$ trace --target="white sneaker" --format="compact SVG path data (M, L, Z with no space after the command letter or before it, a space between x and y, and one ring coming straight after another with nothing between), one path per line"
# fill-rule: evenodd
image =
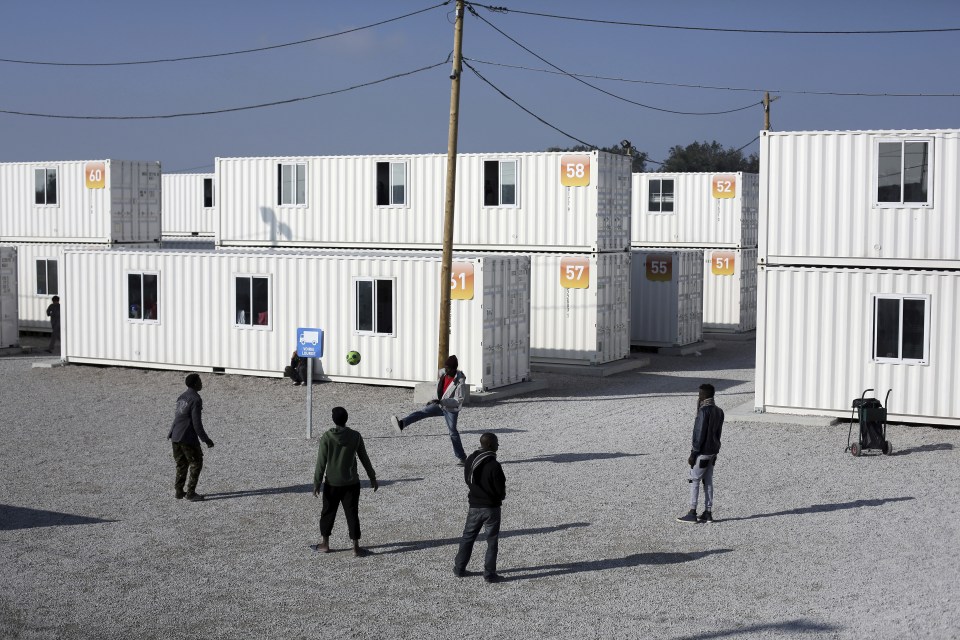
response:
M398 434L402 433L403 428L400 421L394 414L391 418L391 422L394 429Z

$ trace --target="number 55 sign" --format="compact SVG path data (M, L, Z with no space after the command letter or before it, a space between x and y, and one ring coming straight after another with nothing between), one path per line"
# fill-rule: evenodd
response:
M472 300L474 297L474 264L469 262L454 262L451 266L451 300Z
M560 283L563 288L572 289L585 289L589 288L589 274L590 264L588 258L578 257L563 257L560 263Z
M663 254L649 254L646 259L646 276L647 280L652 281L669 282L672 278L672 256Z

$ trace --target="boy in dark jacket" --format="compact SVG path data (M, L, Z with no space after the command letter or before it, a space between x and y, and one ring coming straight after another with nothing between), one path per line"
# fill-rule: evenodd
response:
M372 488L376 492L378 488L375 472L365 449L362 436L356 431L346 427L348 412L342 407L335 407L332 411L332 419L335 425L321 436L314 478L314 496L322 495L322 507L320 522L321 543L312 547L316 552L329 553L329 541L338 508L342 503L347 522L349 535L353 543L354 556L360 557L366 554L366 550L360 548L359 543L361 535L358 512L360 485L357 467L357 458L361 462L370 480Z
M703 384L699 386L698 409L692 437L692 447L687 462L690 467L689 481L691 485L690 498L690 511L685 515L677 518L678 521L690 523L708 523L713 522L712 512L714 491L713 482L713 471L721 444L721 435L724 418L724 412L714 404L715 388L710 384ZM701 481L704 487L705 511L698 517L696 512Z
M465 526L454 566L454 574L458 577L467 576L466 567L470 559L475 541L481 529L485 528L487 540L487 548L484 561L484 580L489 583L500 582L501 578L496 572L496 561L498 550L498 542L501 520L501 505L506 495L505 486L505 477L500 464L496 459L498 444L497 436L492 433L484 433L480 439L481 448L469 456L466 460L464 471L465 481L469 488L468 497L469 508Z
M195 492L203 462L203 454L199 442L204 441L210 449L215 445L205 432L202 422L202 400L198 392L203 388L199 374L191 373L185 379L187 390L178 397L174 421L168 434L168 439L172 440L173 456L176 463L175 496L178 500L185 497L191 502L204 501L204 496ZM190 473L188 482L187 477L188 468ZM183 490L186 480L186 491Z

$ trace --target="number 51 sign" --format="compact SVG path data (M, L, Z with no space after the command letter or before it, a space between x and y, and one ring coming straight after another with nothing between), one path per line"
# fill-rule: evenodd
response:
M474 264L470 262L454 262L451 266L451 300L472 300L474 297Z

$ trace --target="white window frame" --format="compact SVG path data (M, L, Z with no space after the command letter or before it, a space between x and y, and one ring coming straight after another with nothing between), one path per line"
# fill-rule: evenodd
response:
M40 166L34 167L33 176L34 183L32 191L34 192L33 201L35 207L48 207L52 208L60 206L61 199L59 194L60 190L59 167L55 166ZM56 202L50 204L46 189L46 172L53 171L56 176L56 190L55 194ZM45 189L44 192L44 203L36 203L36 171L45 171L44 180Z
M934 203L935 138L929 137L911 137L907 138L877 138L874 143L874 155L872 169L872 190L871 199L874 208L882 209L927 208L932 208ZM904 194L903 180L906 173L903 166L904 162L904 145L910 142L920 142L928 144L927 202L903 202ZM878 202L878 195L880 172L880 147L881 143L899 143L901 148L900 174L901 172L900 202Z
M676 201L676 178L649 178L647 182L647 201L646 203L647 213L656 214L675 215L677 210ZM663 188L662 183L668 180L673 183L673 191L672 200L673 209L670 211L663 211ZM659 211L650 208L651 200L651 184L654 180L660 182L660 194L658 203L660 207Z
M387 160L379 160L375 162L374 170L377 175L381 162L388 165L388 204L379 204L376 191L379 178L375 174L374 195L374 201L378 208L404 208L409 207L410 196L409 189L409 163L405 161ZM398 184L394 180L394 167L398 165L403 166L404 170L404 178L403 182L404 194L404 202L394 202L394 187Z
M873 294L871 298L872 304L873 329L871 337L871 354L873 362L891 364L920 365L929 365L929 361L931 310L931 296L923 294L905 294L884 293L880 294ZM880 357L876 353L878 306L879 300L898 300L900 309L899 324L898 350L901 356L897 358ZM923 357L919 359L902 357L903 351L903 300L916 300L924 302L924 324L923 347Z
M521 162L519 158L502 160L497 158L484 158L481 163L481 195L483 208L519 208L521 200L520 196L521 182ZM483 190L486 180L485 170L486 162L498 162L497 199L498 204L494 205L490 205L486 204L486 196ZM511 204L504 204L502 201L503 181L502 180L503 172L502 168L505 163L510 163L515 165L515 202Z
M125 291L124 295L125 303L124 315L128 323L137 324L160 324L160 314L159 309L162 308L161 289L161 272L150 270L130 270L124 272L124 285ZM141 314L145 315L142 310L144 286L143 285L143 276L148 275L156 276L157 282L157 293L156 297L157 317L152 319L146 318L131 318L129 312L130 299L129 298L129 275L140 276L141 280Z
M203 209L211 209L216 207L216 198L215 179L212 177L203 177L201 184L201 204ZM211 187L211 195L210 199L211 203L208 207L206 204L206 184L209 180Z
M276 162L277 170L276 176L277 180L276 190L277 196L277 206L287 208L306 208L309 201L309 177L308 164L304 162ZM295 202L287 203L282 202L282 171L285 166L292 167L294 179L292 191L292 197ZM303 167L303 187L304 197L303 202L296 202L298 181L296 179L296 167Z
M397 304L398 298L397 279L393 277L381 277L372 276L368 277L354 277L353 282L353 306L352 321L354 335L380 337L395 337L397 333ZM377 314L376 281L390 281L392 290L392 302L391 317L392 331L389 333L377 331L376 322ZM359 329L359 306L358 285L362 282L372 282L373 294L372 316L374 329L369 331Z
M34 277L36 277L36 272L39 261L45 261L46 281L46 293L41 293L37 292L36 295L44 297L51 297L58 295L59 287L59 266L58 259L54 257L48 257L43 256L35 258L34 269ZM50 292L49 281L49 264L51 261L57 265L57 284L56 291ZM35 292L39 288L39 282L37 282L37 286L33 288Z
M230 307L233 327L242 330L267 331L272 330L273 316L274 312L272 276L270 274L256 273L233 273L231 279L232 286L230 294L233 299L233 303ZM238 278L246 278L250 280L249 285L249 293L252 308L253 300L253 278L267 279L267 314L268 322L263 325L254 324L252 317L250 323L240 323L238 314L236 292Z

